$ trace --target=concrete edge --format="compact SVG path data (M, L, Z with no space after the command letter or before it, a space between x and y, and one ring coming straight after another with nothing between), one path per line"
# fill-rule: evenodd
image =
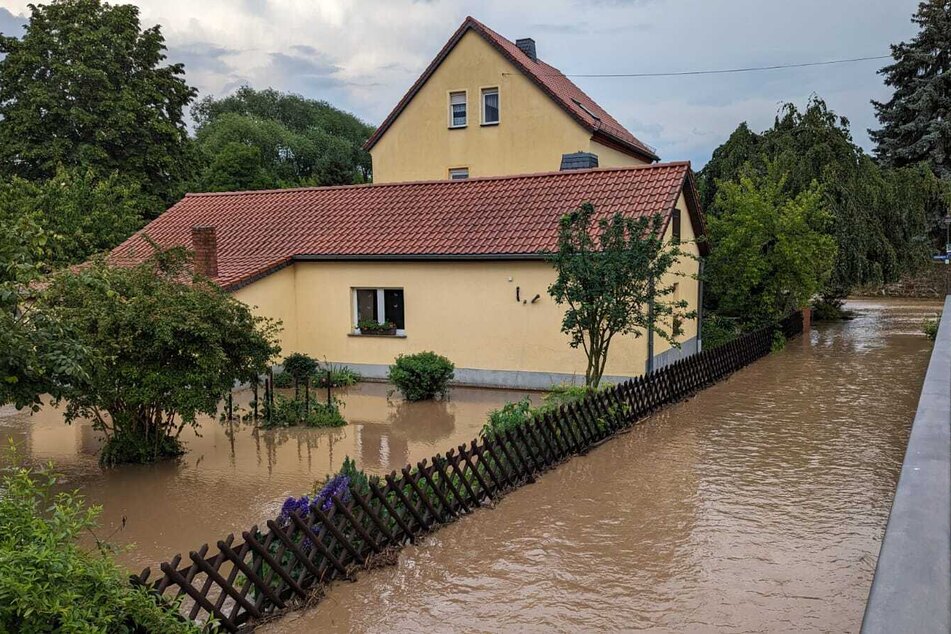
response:
M951 296L946 298L937 336L930 360L870 591L861 630L864 634L899 633L951 632Z

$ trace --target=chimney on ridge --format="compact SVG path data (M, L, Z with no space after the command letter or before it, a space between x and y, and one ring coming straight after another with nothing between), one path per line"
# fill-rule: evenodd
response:
M214 278L218 276L216 231L214 226L208 226L196 225L191 228L192 247L194 252L194 265L196 273L209 278Z
M560 171L597 168L599 164L597 155L593 153L579 151L574 153L562 155Z
M536 49L536 45L534 39L530 38L522 38L516 40L516 46L532 60L537 62Z

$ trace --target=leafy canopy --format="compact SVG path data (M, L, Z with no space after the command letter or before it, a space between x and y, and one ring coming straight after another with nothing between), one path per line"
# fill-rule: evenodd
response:
M184 70L180 64L165 65L165 42L158 26L141 30L137 6L112 5L96 0L54 0L48 4L30 5L31 17L21 38L0 36L0 175L16 175L32 181L53 178L59 167L91 169L104 174L116 173L141 183L144 191L155 198L151 212L158 212L172 200L187 169L189 147L183 111L197 93L183 80Z
M711 254L708 260L710 290L718 299L718 313L737 318L748 326L774 323L793 310L805 305L820 291L830 275L836 252L835 240L827 232L833 217L825 206L822 189L816 184L793 196L786 191L786 177L774 164L765 176L753 175L741 177L739 181L722 183L714 203L714 212L709 219Z
M185 426L197 426L198 414L215 415L218 403L236 383L250 381L265 371L271 358L278 353L275 322L253 315L249 308L205 278L188 276L188 257L178 249L157 253L143 264L128 268L110 266L101 259L78 271L64 271L54 276L39 305L91 352L86 379L62 387L56 396L66 399L66 421L88 416L108 438L102 459L107 463L130 461L142 462L181 452L177 439Z
M149 204L137 184L121 177L116 173L100 178L90 169L77 168L70 170L61 167L51 179L42 181L29 181L17 176L0 183L0 222L15 222L21 215L33 218L40 226L49 240L46 264L56 268L85 261L93 255L115 247L140 227L142 212Z
M877 143L876 155L886 166L901 166L928 163L937 175L944 179L951 179L951 4L946 0L927 0L922 2L912 20L920 28L918 33L911 41L890 46L895 62L878 71L884 76L886 84L894 89L891 99L884 102L872 101L882 128L870 131L871 138Z
M683 320L694 316L685 300L676 300L673 268L682 257L691 257L678 246L664 239L664 218L658 215L633 219L617 213L609 218L595 219L595 207L585 202L576 210L564 216L560 221L557 251L550 256L558 276L548 290L557 304L567 306L561 330L570 336L570 346L583 348L587 358L585 379L588 386L597 387L603 374L612 340L618 335L643 336L650 328L658 336L674 345L683 333L681 325Z
M192 113L197 125L197 144L206 164L199 178L201 188L214 191L310 185L335 185L369 181L371 169L370 156L361 147L373 130L371 126L327 103L269 89L259 91L243 86L235 94L221 99L205 98L194 107Z

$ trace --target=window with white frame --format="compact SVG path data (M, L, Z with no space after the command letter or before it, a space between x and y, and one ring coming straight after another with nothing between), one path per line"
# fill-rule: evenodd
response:
M462 167L460 168L453 168L449 169L449 180L463 180L469 178L469 171L467 167Z
M497 87L482 89L482 125L494 125L499 123L500 119L500 112L499 89Z
M450 127L455 128L466 127L467 123L467 100L465 91L450 92L450 110L449 115L450 123Z
M353 288L352 293L353 323L356 334L404 334L405 325L403 292L403 288ZM373 332L364 333L360 324L366 325L373 322L379 326L373 328Z

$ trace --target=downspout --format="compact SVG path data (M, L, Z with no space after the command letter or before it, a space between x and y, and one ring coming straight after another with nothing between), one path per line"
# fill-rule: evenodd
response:
M654 322L654 286L653 275L651 275L648 282L649 286L648 324L647 343L648 347L647 364L647 373L653 372L654 366L654 330L653 326Z
M702 329L703 307L704 283L703 278L705 262L701 257L699 261L698 284L698 297L697 320L697 353L702 352Z

